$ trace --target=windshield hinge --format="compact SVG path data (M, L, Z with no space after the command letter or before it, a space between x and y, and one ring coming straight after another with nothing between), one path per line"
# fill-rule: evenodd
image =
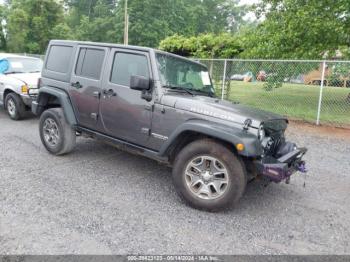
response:
M245 120L244 123L243 129L246 130L248 130L251 124L252 124L252 120L248 118L248 119Z

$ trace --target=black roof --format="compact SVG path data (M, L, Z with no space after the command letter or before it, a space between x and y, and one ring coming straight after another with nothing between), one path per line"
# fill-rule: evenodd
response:
M138 51L142 51L149 52L151 51L164 54L173 56L194 63L204 66L206 66L205 65L197 61L181 56L171 53L160 50L154 48L144 47L140 46L126 45L111 43L96 42L84 41L63 40L50 40L50 45L58 44L59 45L69 44L82 45L86 45L104 47L115 48L128 49Z

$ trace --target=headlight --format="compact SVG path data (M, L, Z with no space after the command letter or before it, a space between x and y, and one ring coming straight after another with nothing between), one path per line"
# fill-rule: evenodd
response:
M261 125L259 128L258 132L258 136L259 140L263 140L265 137L265 131L263 126Z

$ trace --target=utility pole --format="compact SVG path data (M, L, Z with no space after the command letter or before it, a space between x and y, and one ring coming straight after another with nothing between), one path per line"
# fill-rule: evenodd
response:
M127 11L128 5L128 0L125 0L125 5L124 9L125 13L124 22L124 45L128 45L128 34L129 20L128 9Z

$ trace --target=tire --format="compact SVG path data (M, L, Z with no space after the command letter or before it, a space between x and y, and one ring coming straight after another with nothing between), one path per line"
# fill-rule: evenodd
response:
M76 144L76 133L74 129L69 125L65 118L63 110L60 108L53 108L47 110L43 112L40 118L39 127L40 137L43 144L47 151L54 155L63 155L68 153L72 151Z
M18 120L22 119L25 113L25 106L20 96L15 93L10 93L6 95L5 100L5 108L9 116L12 120Z
M243 194L247 183L247 177L243 161L224 145L212 139L202 139L193 142L186 146L175 158L173 169L173 179L177 193L191 206L198 209L209 211L219 211L230 207L236 204ZM205 166L205 173L197 171Z

